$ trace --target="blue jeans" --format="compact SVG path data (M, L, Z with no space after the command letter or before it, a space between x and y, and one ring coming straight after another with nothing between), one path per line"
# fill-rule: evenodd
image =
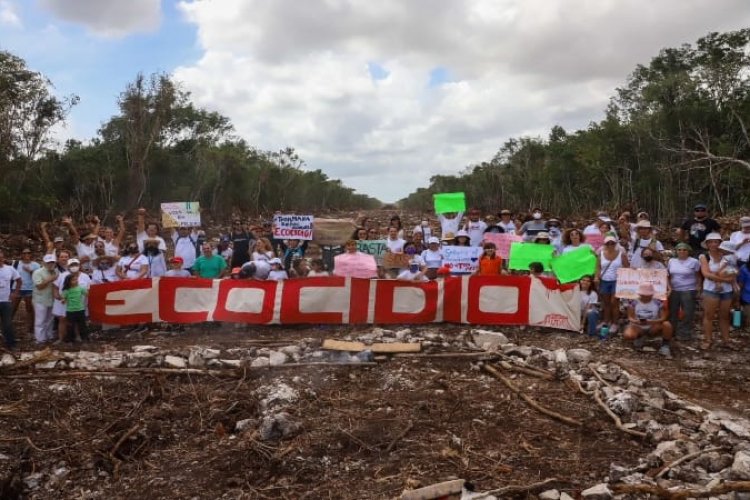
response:
M669 295L669 313L670 321L675 329L675 333L678 338L685 340L692 338L694 334L694 317L696 301L696 290L686 291L673 291ZM682 320L678 320L678 314L681 307L683 311L683 316Z
M6 302L0 302L0 322L2 325L2 332L6 346L9 348L15 347L16 343L12 322L12 303L8 301Z
M591 309L585 313L586 317L587 324L586 331L589 336L598 336L597 325L599 321L600 314L598 309Z

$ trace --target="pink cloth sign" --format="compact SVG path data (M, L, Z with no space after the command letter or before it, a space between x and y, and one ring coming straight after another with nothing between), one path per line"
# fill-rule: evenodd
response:
M377 265L374 257L358 251L354 253L346 253L338 255L334 257L334 269L333 274L337 276L359 278L372 278L377 277Z
M485 233L483 236L483 241L495 243L497 250L497 254L501 256L504 259L508 259L510 254L510 247L513 242L522 242L523 238L522 237L512 233Z

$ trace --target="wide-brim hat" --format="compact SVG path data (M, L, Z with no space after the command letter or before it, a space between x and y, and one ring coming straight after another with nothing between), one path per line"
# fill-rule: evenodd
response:
M722 238L721 234L716 232L712 232L707 235L706 236L701 244L702 248L707 248L707 242L710 241L715 240L722 241L723 238Z
M442 237L442 241L450 241L455 239L455 237L454 233L450 232L446 232Z
M551 240L549 233L545 232L539 232L534 236L533 241L535 242L540 239L544 239Z
M636 228L639 229L643 228L652 229L652 225L651 225L650 221L646 220L641 220L636 224Z

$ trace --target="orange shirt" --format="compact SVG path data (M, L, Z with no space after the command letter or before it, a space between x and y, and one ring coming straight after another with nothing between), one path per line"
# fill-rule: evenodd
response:
M495 258L490 258L486 256L482 256L479 261L479 275L497 275L501 274L502 265L503 259L499 256L495 256Z

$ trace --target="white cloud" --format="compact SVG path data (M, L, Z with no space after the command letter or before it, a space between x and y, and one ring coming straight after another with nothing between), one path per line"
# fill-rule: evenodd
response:
M156 30L160 24L161 12L160 0L38 0L41 5L63 20L82 25L95 34L108 37L120 37L136 32L147 32Z
M20 28L23 25L20 18L16 11L15 5L9 1L3 0L0 3L0 27L1 25Z
M187 0L179 3L188 20L196 25L203 56L194 64L176 69L175 78L184 82L198 104L218 110L232 119L239 133L255 145L269 150L293 145L312 168L318 168L363 192L391 202L426 184L432 174L458 172L468 164L489 159L507 138L525 133L544 134L556 123L571 129L600 118L609 97L638 63L647 63L661 48L691 42L709 32L745 27L750 19L744 0L680 0L609 2L594 0L409 0L322 0L301 2L290 0ZM385 79L373 80L367 68L373 61L388 71ZM451 80L429 85L433 69L445 68Z

